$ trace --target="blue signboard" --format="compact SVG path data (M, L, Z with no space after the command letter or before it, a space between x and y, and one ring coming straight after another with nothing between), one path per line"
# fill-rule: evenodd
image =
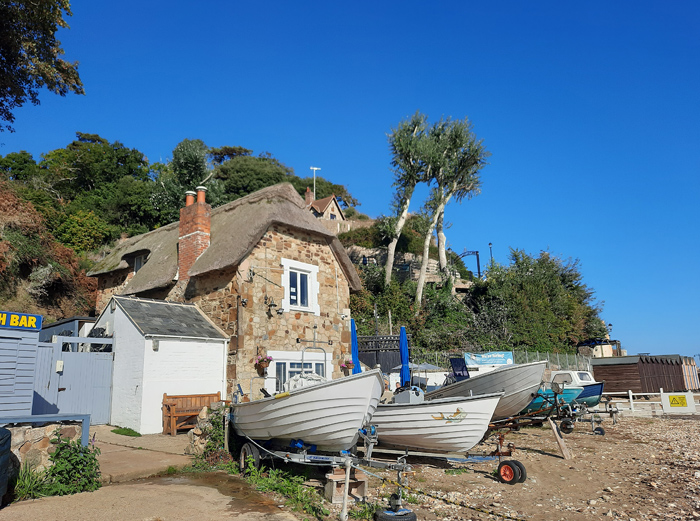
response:
M0 328L9 329L15 329L33 331L41 330L43 317L40 315L34 315L19 313L0 311Z
M514 363L512 352L489 352L487 353L464 353L465 361L467 365L505 365Z

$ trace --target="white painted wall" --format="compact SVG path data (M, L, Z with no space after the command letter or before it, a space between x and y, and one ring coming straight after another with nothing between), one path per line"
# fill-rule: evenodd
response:
M213 341L182 339L157 338L157 351L153 350L154 339L149 338L141 341L142 350L144 357L142 394L138 429L134 428L141 434L162 433L162 402L164 393L171 395L194 394L207 394L221 392L222 399L225 399L225 369L226 343L224 339Z
M114 354L112 400L110 424L118 426L128 427L140 432L141 405L143 392L144 338L119 307L116 308L114 320L114 341L113 348Z

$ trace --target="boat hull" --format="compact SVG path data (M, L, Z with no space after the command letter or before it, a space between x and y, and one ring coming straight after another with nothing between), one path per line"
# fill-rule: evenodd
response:
M425 395L427 400L450 397L475 395L502 392L503 396L499 402L492 417L494 421L509 418L517 414L530 403L541 385L547 361L540 361L527 364L509 365L481 375L477 375L430 392Z
M427 452L447 453L466 452L481 441L489 425L491 419L501 397L502 393L495 394L437 399L416 404L380 404L372 419L372 424L377 427L378 446Z
M535 397L526 408L521 411L521 414L526 414L542 410L548 410L554 407L554 392L548 388L543 391L539 390L540 396ZM562 392L558 397L559 401L563 400L565 403L570 404L582 393L584 387L576 387L573 386L564 388Z
M346 450L356 445L359 435L358 430L366 424L375 412L384 387L380 370L376 369L308 387L298 389L269 398L232 405L233 415L233 424L236 434L260 441L274 440L276 445L289 447L291 440L301 440L307 445L315 445L318 451L331 452Z
M582 385L584 391L574 400L578 403L584 404L588 407L594 407L598 405L601 399L604 387L604 382L597 382L590 384Z

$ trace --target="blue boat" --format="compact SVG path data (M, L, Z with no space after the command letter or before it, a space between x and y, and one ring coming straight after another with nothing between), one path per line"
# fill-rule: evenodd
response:
M589 371L553 371L551 374L551 380L569 386L583 387L583 392L575 399L576 403L583 404L590 408L597 406L601 399L604 387L604 382L596 382Z
M528 406L520 412L521 415L540 411L545 413L556 406L554 400L555 396L551 388L550 383L545 383L535 396ZM568 386L563 389L562 393L557 395L557 400L561 403L571 404L583 391L583 387L573 386Z

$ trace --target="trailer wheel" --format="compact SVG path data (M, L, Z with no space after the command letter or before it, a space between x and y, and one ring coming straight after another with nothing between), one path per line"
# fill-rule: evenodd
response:
M397 512L389 511L382 511L380 510L375 512L374 517L375 521L417 521L417 517L414 512L403 509Z
M571 434L574 430L574 423L570 420L563 420L560 425L561 432L565 434Z
M605 434L605 432L604 428L600 427L596 427L593 431L595 435L596 434L602 436L606 435Z
M520 468L513 463L513 462L509 460L500 463L498 469L498 477L501 482L508 484L513 485L519 482L521 475Z
M253 466L256 470L260 468L260 453L258 448L254 444L250 443L245 443L241 449L239 459L239 470L244 474L248 473L248 465L249 457L252 458Z
M510 463L511 463L519 468L521 474L520 478L517 482L521 483L525 482L527 478L527 472L525 467L522 463L517 460L511 460Z

